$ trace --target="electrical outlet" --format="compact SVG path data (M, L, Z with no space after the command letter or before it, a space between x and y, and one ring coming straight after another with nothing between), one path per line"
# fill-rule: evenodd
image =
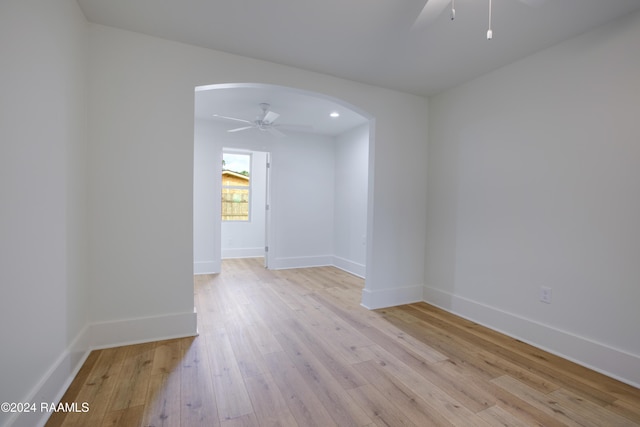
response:
M540 290L540 298L539 298L541 302L549 304L551 303L552 295L552 289L548 287L541 287Z

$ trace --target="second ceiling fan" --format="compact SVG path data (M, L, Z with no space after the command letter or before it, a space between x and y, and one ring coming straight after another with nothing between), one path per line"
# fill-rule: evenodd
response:
M221 119L244 123L247 125L228 130L226 132L237 132L252 129L257 129L261 131L265 131L275 136L282 137L286 134L277 128L295 130L308 130L312 128L309 126L299 125L277 124L275 122L280 115L275 112L270 110L270 104L266 103L260 103L259 106L263 112L256 117L254 121L238 118L218 115L214 113L213 117Z

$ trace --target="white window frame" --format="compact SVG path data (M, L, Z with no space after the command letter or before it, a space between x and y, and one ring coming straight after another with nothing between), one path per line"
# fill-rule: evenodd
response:
M247 156L249 159L249 186L230 186L224 185L224 182L221 183L221 195L223 190L228 189L239 189L248 191L248 208L247 219L224 219L224 212L221 211L221 218L222 222L236 223L245 222L249 223L252 219L252 215L251 215L253 203L252 198L252 194L253 180L251 176L252 172L253 164L253 157L251 152L249 152L238 150L223 149L223 154L222 158L224 159L225 154L229 154Z

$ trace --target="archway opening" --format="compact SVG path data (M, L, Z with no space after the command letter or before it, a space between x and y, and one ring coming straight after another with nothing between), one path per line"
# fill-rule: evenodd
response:
M268 249L267 267L277 269L332 265L364 278L368 254L367 243L371 234L369 215L373 198L373 168L374 118L363 110L339 99L319 93L281 86L251 83L232 83L196 87L195 97L194 154L194 274L220 273L222 259L230 239L222 240L221 202L219 196L221 190L222 154L224 150L269 153L268 196L265 238ZM277 112L280 135L265 131L251 124L260 118L260 104L268 104L271 111ZM234 248L238 254L242 252L253 248ZM330 113L338 113L338 117L332 117Z

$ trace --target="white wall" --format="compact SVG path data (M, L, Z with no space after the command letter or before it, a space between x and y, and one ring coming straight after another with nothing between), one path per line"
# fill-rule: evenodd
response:
M224 221L221 225L221 249L223 258L235 258L258 257L264 256L265 248L266 194L267 152L252 151L248 153L251 157L250 195L249 216L249 221ZM254 137L262 138L266 135L254 134Z
M453 311L635 384L640 385L640 311L637 306L640 299L640 190L640 122L638 118L640 55L635 54L640 38L640 14L635 14L539 53L430 99L426 279L426 299ZM552 304L544 304L538 300L540 286L552 287Z
M89 307L93 321L99 324L92 333L101 335L100 341L109 344L180 336L196 332L193 298L193 85L180 80L188 66L180 52L183 46L155 40L112 29L90 25L89 98L89 178L91 185L89 200L91 233L90 250L90 274L91 290Z
M196 331L193 297L194 88L205 84L243 82L277 84L338 97L377 118L375 151L370 152L370 186L375 183L375 195L369 195L368 242L381 242L368 248L367 287L369 306L394 305L393 288L420 288L423 274L424 243L426 196L418 199L410 215L401 219L403 194L397 192L396 176L389 167L374 168L378 155L385 166L406 164L402 152L413 151L408 163L416 178L424 180L426 172L418 167L425 151L426 100L418 97L326 76L91 24L89 28L73 0L28 2L4 1L0 7L2 70L2 200L10 209L2 209L2 281L6 298L2 298L2 335L8 351L2 351L2 400L53 400L87 348L191 334ZM279 256L284 259L301 253L294 243ZM303 172L283 163L282 174ZM297 227L306 233L316 233L298 222ZM88 144L85 152L85 124Z
M368 186L369 125L365 124L342 134L336 137L335 150L335 182L334 237L334 265L364 278L366 261L367 203Z
M69 379L84 353L76 340L87 323L86 169L85 165L86 125L86 21L74 0L40 1L3 0L0 4L0 142L0 281L2 292L0 299L0 335L3 341L0 356L0 402L51 402L59 398L63 383ZM15 425L33 426L40 423L42 413L23 414ZM0 425L7 425L13 419L9 413L0 412Z
M210 129L205 120L195 120L194 141L193 222L193 268L194 274L202 274L219 273L221 269L221 222L216 220L215 212L220 212L221 207L220 203L221 185L218 172L221 173L222 153L222 145L216 142L220 130Z
M345 101L376 117L375 148L370 154L370 187L375 183L375 195L370 195L367 266L367 306L395 305L401 300L420 299L422 294L426 203L426 193L412 200L413 209L406 212L407 188L397 185L408 178L393 172L399 168L410 171L409 178L423 183L426 178L423 159L426 155L426 99L305 71L186 45L92 24L90 30L90 141L91 223L92 291L90 308L96 319L107 322L170 313L186 314L193 309L192 275L193 271L194 87L208 84L239 82L275 84L328 95ZM305 172L290 165L282 165L281 173L292 174ZM297 256L300 252L293 244L290 251L277 254L282 258ZM403 289L402 299L395 296L395 288ZM302 233L316 233L297 224ZM278 247L287 247L288 242L279 242ZM273 163L282 162L274 154Z
M275 246L275 253L270 254L270 267L276 269L330 264L333 246L334 160L333 143L332 138L318 135L301 134L295 135L291 134L286 138L281 139L281 143L286 145L281 150L273 151L271 177L272 231L269 244Z
M290 133L284 138L275 138L268 134L250 132L231 134L226 132L227 127L215 121L196 120L195 136L194 249L194 270L197 274L221 271L216 257L253 256L256 249L250 239L260 234L241 230L252 224L242 223L223 223L219 227L213 214L219 207L211 189L218 187L217 174L211 169L219 164L218 158L223 147L250 150L269 150L274 158L272 170L272 228L278 232L272 233L271 250L271 268L290 268L318 265L334 265L361 276L365 274L367 219L367 200L369 125L363 125L335 138L301 133ZM265 203L255 200L254 208L261 208ZM264 225L264 217L257 218L254 210L254 219ZM259 178L264 173L256 169L254 179ZM254 180L258 186L264 185L258 180Z
M333 251L334 149L333 138L323 136L289 132L285 138L276 138L269 134L258 134L247 132L230 134L226 132L227 127L213 121L196 120L195 138L196 156L196 186L199 190L195 194L195 214L198 219L194 226L194 271L203 273L217 270L206 270L204 266L216 267L215 260L222 235L223 244L228 235L224 232L225 223L221 228L215 213L219 216L219 198L216 207L214 198L219 192L220 157L223 147L271 152L271 212L270 267L275 269L330 264ZM204 167L211 169L212 173L201 173ZM208 204L200 200L212 200Z

